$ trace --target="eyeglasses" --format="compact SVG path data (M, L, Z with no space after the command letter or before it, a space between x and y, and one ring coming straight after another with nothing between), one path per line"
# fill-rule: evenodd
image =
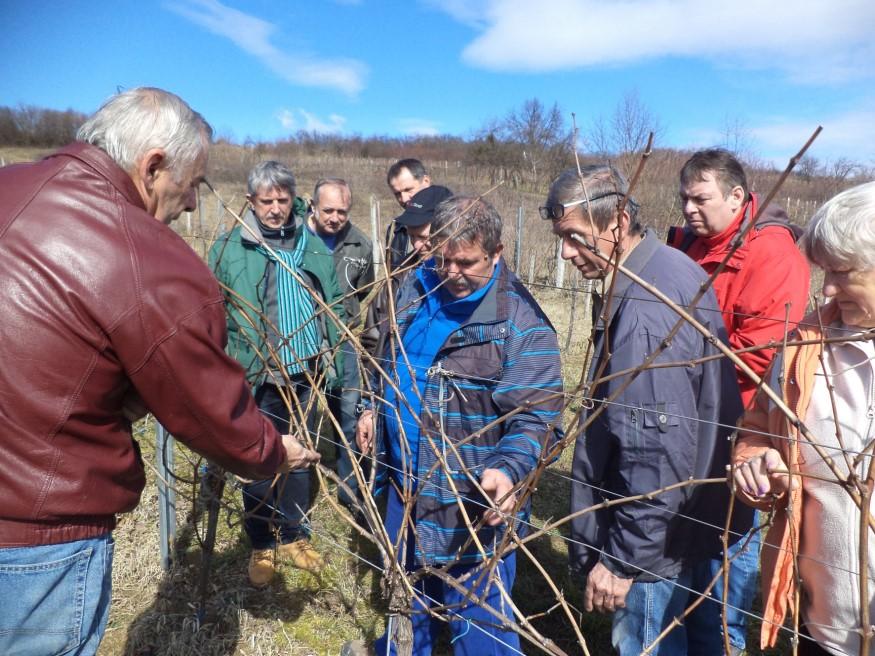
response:
M624 196L620 192L612 191L586 199L586 198L566 203L561 203L539 207L539 213L541 218L545 220L550 220L557 221L564 217L566 209L575 206L589 203L604 198L612 196Z

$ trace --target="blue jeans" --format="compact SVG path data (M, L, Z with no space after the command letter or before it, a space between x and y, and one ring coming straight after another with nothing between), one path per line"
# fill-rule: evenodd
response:
M746 647L746 620L756 594L760 547L760 533L752 529L750 542L744 548L747 535L728 548L729 559L738 554L729 564L729 582L725 603L727 625L730 645L741 651ZM713 654L721 656L725 653L722 626L724 602L723 577L722 571L710 593L711 599L704 602L697 608L687 621L687 636L689 653L706 655ZM722 556L701 563L693 568L692 589L703 590L720 571L723 565Z
M746 643L746 625L748 615L751 611L754 598L756 594L761 542L761 532L757 530L759 515L755 514L754 526L749 533L728 548L728 558L738 555L729 565L729 583L726 598L726 613L728 633L731 645L744 650ZM723 602L723 579L722 574L712 592L715 599ZM723 558L710 561L710 573L713 578L723 565ZM719 624L722 628L722 616ZM750 535L750 542L746 541Z
M431 654L433 645L443 627L449 625L454 656L500 656L520 653L519 634L497 628L500 620L477 605L467 601L463 594L433 575L417 581L416 588L421 595L414 597L411 619L413 632L413 656L427 656ZM497 580L510 595L515 577L515 551L499 561L495 574L496 582L488 582L489 576L481 577L478 572L461 583L478 596L486 592L484 603L508 617L513 617L501 594ZM403 506L394 486L389 484L385 524L387 533L393 542L401 529ZM377 656L394 656L397 652L391 637L395 617L390 615L386 633L375 642L374 649ZM426 605L448 605L452 609L446 612L447 622L436 620L426 612ZM409 571L414 568L413 555L414 537L408 534L405 567ZM450 568L448 573L457 579L474 569L477 565L458 565Z
M310 510L311 470L305 469L280 476L274 485L273 479L265 479L242 485L245 514L244 527L253 549L267 549L275 546L278 531L281 543L286 544L309 535L307 528L303 523L304 515ZM263 384L256 389L255 398L257 404L282 435L290 432L290 415L277 387L271 384ZM304 385L296 385L292 396L297 395L298 402L302 407L306 406L310 393L310 388ZM310 418L306 417L309 430Z
M688 607L699 599L698 593L707 587L714 575L714 560L707 560L682 570L676 578L651 582L634 582L627 596L625 608L614 612L612 643L621 656L637 656L647 647L677 618L681 618ZM703 601L663 638L650 654L668 656L723 656L725 652L722 635L721 606L713 589L709 598Z
M111 600L111 577L114 543L110 533L100 537L57 544L0 549L0 653L21 656L89 656L96 653L105 629Z
M612 631L612 643L620 656L639 656L675 618L681 616L691 600L691 596L687 588L691 587L693 572L689 568L682 570L677 578L652 582L633 582L625 600L626 607L614 612ZM680 624L658 643L651 653L655 656L675 656L687 654L687 637L685 624Z

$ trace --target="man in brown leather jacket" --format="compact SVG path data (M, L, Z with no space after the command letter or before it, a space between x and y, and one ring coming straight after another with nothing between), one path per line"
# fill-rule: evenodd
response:
M225 354L226 326L222 294L208 267L167 224L196 204L196 188L203 181L212 131L204 119L178 97L157 89L139 88L114 96L80 128L77 142L36 163L0 169L0 173L0 396L0 653L96 653L109 611L114 515L134 509L144 486L143 464L131 433L132 408L151 411L170 433L211 460L244 477L259 478L311 464L319 457L290 436L280 436L270 421L259 413L240 366Z

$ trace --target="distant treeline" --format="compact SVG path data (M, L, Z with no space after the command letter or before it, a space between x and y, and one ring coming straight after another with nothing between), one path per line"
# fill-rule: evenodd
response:
M64 145L74 140L77 131L88 116L70 109L63 111L42 108L30 105L21 105L15 108L0 105L0 144L10 146L52 147Z
M475 176L480 184L490 186L501 182L506 188L541 193L559 171L575 163L574 143L578 147L581 163L611 161L628 175L635 169L649 134L654 134L656 147L647 172L656 185L671 190L671 203L675 200L677 171L691 151L661 147L661 136L666 129L635 92L627 93L611 114L593 117L576 131L569 122L564 111L555 103L550 107L534 97L483 124L481 128L467 135L369 136L301 131L271 142L238 142L218 135L215 157L211 157L211 179L244 180L249 167L264 158L275 158L290 162L316 157L389 162L404 157L417 157L431 166L455 167L464 171L466 180ZM21 104L17 107L0 107L0 146L51 148L70 143L87 116L71 109L62 111ZM854 182L875 178L875 167L843 158L822 161L808 155L800 160L792 178L803 186L789 190L794 198L822 201L832 193ZM729 148L743 161L756 189L777 173L773 165L760 159L752 145L752 136L739 121L725 125L725 134L713 144Z

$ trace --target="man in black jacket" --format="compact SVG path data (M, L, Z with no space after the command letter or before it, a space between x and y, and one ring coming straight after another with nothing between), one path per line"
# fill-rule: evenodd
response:
M562 239L562 256L576 266L584 278L605 281L594 307L594 356L585 393L593 405L583 418L586 429L575 442L571 513L592 509L572 519L571 564L585 583L584 603L587 611L614 612L612 641L621 656L639 655L695 598L688 590L702 589L710 582L708 559L720 552L720 539L729 505L727 484L683 485L687 481L724 476L730 448L727 438L741 409L733 365L726 359L701 360L717 353L717 348L688 322L673 330L680 316L635 279L650 285L688 312L713 335L725 341L725 331L713 291L709 290L694 307L690 306L707 275L693 262L665 244L639 223L637 206L622 175L609 165L566 170L552 185L541 216L553 221L553 232ZM721 654L718 605L708 600L654 647L653 654ZM701 362L692 365L636 368L653 356L653 364ZM622 502L622 498L653 494L639 501ZM617 503L609 507L597 507L604 502Z
M418 159L409 158L396 161L387 171L387 183L396 199L403 209L407 208L410 202L417 193L431 186L431 180L422 162ZM388 259L392 270L399 268L414 250L411 241L425 232L427 236L428 224L421 224L410 229L410 224L403 220L404 214L396 218L387 230L386 239L388 251Z
M339 285L344 295L344 307L350 328L356 328L362 323L361 304L372 290L374 279L373 246L371 240L349 221L353 195L347 182L339 178L323 178L316 183L308 223L310 230L320 237L332 255ZM358 482L353 470L351 457L355 452L356 409L361 399L361 381L357 353L349 341L344 340L341 346L343 353L343 373L338 387L327 392L329 409L339 425L348 444L336 444L338 474L348 487L350 493L341 488L337 497L356 516Z

